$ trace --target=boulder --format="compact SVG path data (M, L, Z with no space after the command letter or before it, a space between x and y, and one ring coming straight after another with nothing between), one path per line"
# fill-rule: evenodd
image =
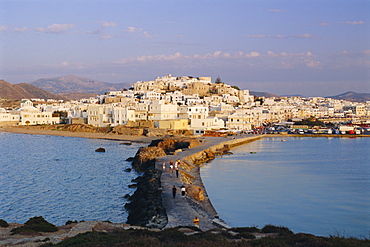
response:
M105 152L105 149L103 148L99 148L94 151L96 152Z
M199 186L193 185L188 185L190 186L186 186L186 191L187 195L188 195L199 201L203 201L204 200L204 196L203 191Z
M198 146L201 144L198 138L184 137L165 137L165 138L157 140L153 140L149 146L156 146L161 148L168 154L174 152L174 151L186 148L190 148Z
M162 148L156 147L141 147L137 152L134 158L132 165L134 169L141 171L145 170L150 166L154 166L155 160L155 158L159 157L166 156L166 154Z

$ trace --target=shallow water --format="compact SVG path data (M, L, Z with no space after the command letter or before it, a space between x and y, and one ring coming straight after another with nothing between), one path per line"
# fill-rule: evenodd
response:
M68 220L109 220L113 222L126 222L128 214L123 207L127 201L122 197L135 191L127 187L137 175L134 171L125 173L125 169L131 167L131 162L124 161L129 157L133 157L142 144L135 143L130 146L122 145L116 141L69 137L17 134L0 132L0 218L10 222L23 223L33 216L42 216L48 221L57 225L62 225ZM106 148L106 153L94 152L99 147Z
M278 138L266 138L232 149L233 155L218 158L207 164L201 170L201 175L212 203L222 219L232 226L255 226L262 227L267 224L286 226L294 232L302 232L325 236L334 235L361 237L370 237L370 169L369 138L287 138L285 142Z

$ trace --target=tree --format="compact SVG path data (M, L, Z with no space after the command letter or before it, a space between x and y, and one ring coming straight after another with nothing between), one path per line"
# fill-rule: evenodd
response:
M218 76L215 81L215 83L220 84L218 83L223 83L220 77Z

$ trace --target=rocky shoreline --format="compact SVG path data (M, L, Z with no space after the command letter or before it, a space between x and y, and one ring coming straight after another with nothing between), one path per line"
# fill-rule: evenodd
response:
M217 213L212 204L200 176L200 168L204 163L213 159L218 155L228 153L231 147L244 144L263 137L262 136L240 136L232 138L217 137L198 139L200 138L166 138L154 141L146 148L141 148L137 153L132 164L134 169L144 174L137 179L137 190L129 199L130 202L125 206L129 213L129 215L127 223L152 228L158 228L160 229L181 226L192 226L194 217L200 218L200 229L207 230L217 227L222 228L230 228L226 223L219 219ZM163 171L162 168L163 162L168 165L171 159L174 163L177 160L181 160L179 177L175 177L175 173L168 172L168 168ZM186 197L181 197L179 191L181 186L186 187ZM173 199L172 190L173 187L177 188L177 195Z

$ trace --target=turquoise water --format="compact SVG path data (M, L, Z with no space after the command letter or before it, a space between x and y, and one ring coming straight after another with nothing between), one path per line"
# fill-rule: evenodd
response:
M301 232L324 236L335 235L350 237L370 237L370 138L287 138L284 142L279 138L266 138L232 149L233 155L219 157L201 168L201 175L209 196L220 217L233 227L242 226L255 226L262 227L267 224L289 227L294 232Z
M33 216L42 216L48 221L57 225L62 225L68 220L109 220L113 222L126 222L128 215L124 208L126 201L123 196L127 194L132 194L135 190L127 187L137 175L134 171L125 173L125 169L131 167L131 162L124 161L129 157L133 157L141 145L136 143L130 146L122 145L117 141L67 137L36 135L28 135L0 132L0 218L10 222L23 223ZM106 148L106 152L102 154L94 151L100 147Z

